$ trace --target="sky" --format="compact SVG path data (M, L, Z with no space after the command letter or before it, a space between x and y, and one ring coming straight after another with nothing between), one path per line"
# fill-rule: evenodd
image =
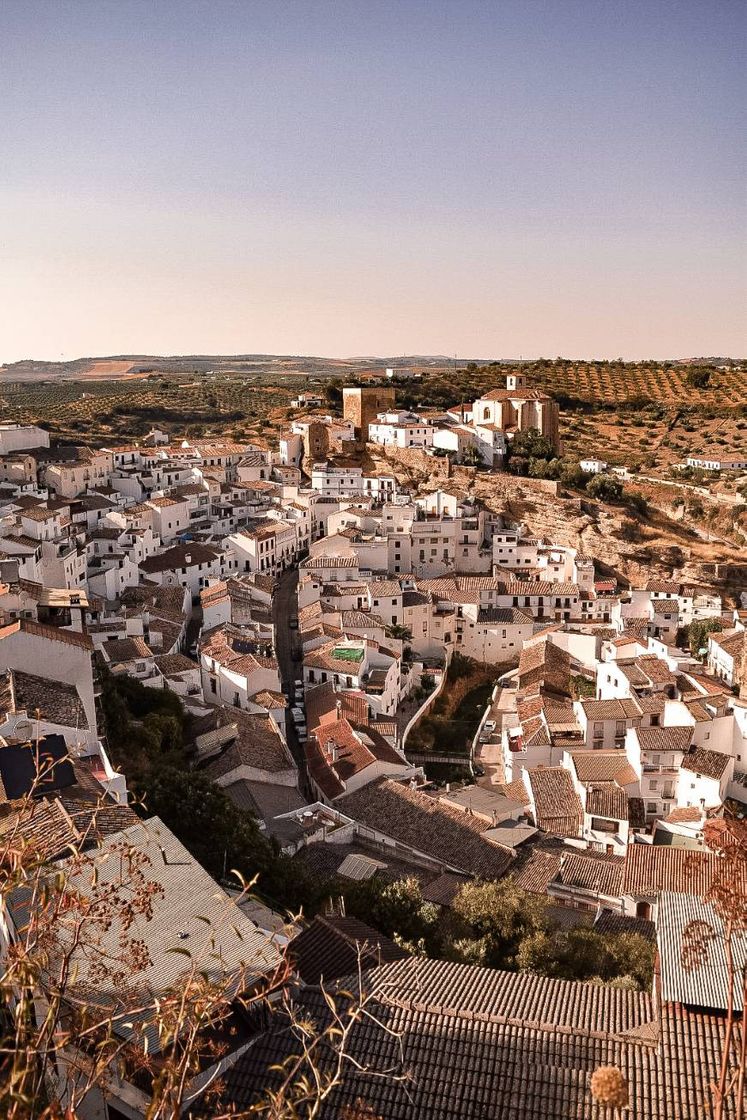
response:
M440 354L482 358L743 356L746 348L745 55L747 8L740 0L340 0L333 2L270 0L1 0L0 25L0 362L117 354L270 353L338 356Z

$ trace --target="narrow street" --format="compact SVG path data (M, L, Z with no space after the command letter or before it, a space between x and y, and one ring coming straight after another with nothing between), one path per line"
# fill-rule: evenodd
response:
M490 718L496 722L496 729L492 735L490 743L479 743L474 760L484 769L484 776L477 779L477 784L488 788L497 784L502 785L505 781L501 740L504 718L507 712L515 710L515 694L511 689L501 688L491 709Z
M293 659L294 652L298 647L297 631L291 630L289 625L291 618L297 617L297 601L296 596L298 581L298 570L294 568L284 572L279 578L273 599L273 620L275 628L276 655L279 665L283 689L292 688L294 679L300 674L300 667Z
M293 688L294 680L302 676L301 662L293 659L300 649L297 630L290 629L290 620L297 617L297 600L298 570L294 568L284 572L279 578L273 599L273 620L275 628L275 650L283 689L290 705L286 712L286 740L299 769L299 786L304 796L311 796L306 770L305 758L303 745L298 741L295 726L290 714L290 706L295 702L291 699L294 694Z

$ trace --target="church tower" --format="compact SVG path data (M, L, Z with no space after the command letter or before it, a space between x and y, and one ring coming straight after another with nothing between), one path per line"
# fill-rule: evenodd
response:
M523 390L526 386L525 375L522 373L513 373L506 376L506 387L508 391L518 391Z

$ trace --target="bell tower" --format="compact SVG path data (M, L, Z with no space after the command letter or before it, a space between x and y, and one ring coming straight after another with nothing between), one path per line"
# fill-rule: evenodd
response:
M506 387L508 391L516 391L523 390L526 386L526 381L524 373L512 373L507 375L506 380Z

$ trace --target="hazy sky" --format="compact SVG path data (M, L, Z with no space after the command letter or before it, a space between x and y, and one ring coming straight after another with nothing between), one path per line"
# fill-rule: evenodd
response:
M654 357L745 353L745 6L741 0L420 0L332 2L131 0L0 0L0 360L123 353L266 352L336 355L438 353L485 357L544 356Z

